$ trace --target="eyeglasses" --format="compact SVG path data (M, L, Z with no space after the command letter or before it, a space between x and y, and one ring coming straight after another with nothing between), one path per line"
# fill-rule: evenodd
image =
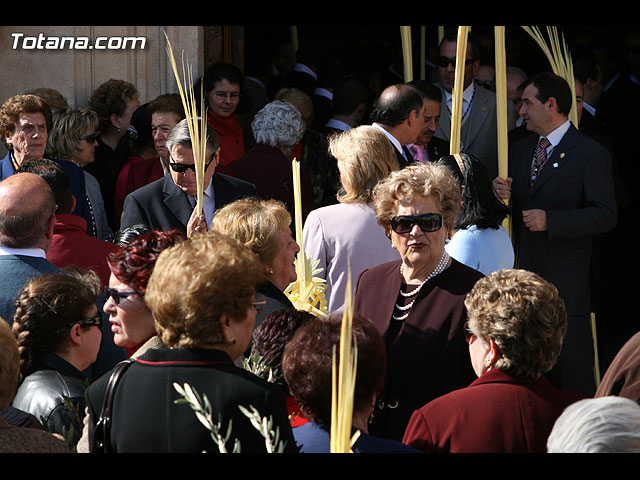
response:
M94 316L87 319L83 319L73 322L67 326L60 329L59 332L60 333L64 332L71 328L73 325L77 324L83 327L87 327L96 326L101 329L103 321L102 314L98 311Z
M215 91L217 92L213 92L213 94L216 98L217 100L222 101L228 99L236 101L242 96L239 92L233 92L229 93L221 91Z
M392 217L390 221L391 227L393 231L399 234L405 234L410 232L416 223L423 232L434 232L442 228L444 218L442 214L434 213L428 213L423 215L413 216L406 216L404 215Z
M437 62L439 67L447 68L450 63L454 68L456 64L456 57L451 57L439 56ZM469 65L475 61L475 59L466 59L465 61L465 65Z
M126 292L106 287L105 288L106 299L112 298L115 304L119 305L122 299L125 299L131 295L141 295L137 292L133 291Z
M79 325L87 327L94 326L101 328L103 320L102 314L98 311L94 316L87 319L80 320L73 323L78 323Z
M472 341L472 337L477 335L468 327L468 322L465 322L464 327L463 327L465 331L465 339L467 343L471 343Z
M256 296L256 301L252 302L252 307L257 311L255 312L260 313L266 304L266 300L261 296L257 297Z
M191 164L177 163L172 161L171 155L169 153L169 160L170 158L169 164L172 170L178 173L183 173L190 169L195 173L196 171L196 167L195 163ZM205 165L205 172L212 162L214 158L212 157L210 161Z
M92 133L87 135L79 138L81 139L79 140L84 140L88 142L89 143L94 143L96 140L98 136L96 133Z

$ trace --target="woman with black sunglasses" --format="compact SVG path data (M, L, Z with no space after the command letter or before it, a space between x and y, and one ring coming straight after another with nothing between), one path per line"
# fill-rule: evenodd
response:
M174 230L169 232L153 231L142 234L116 252L109 254L107 260L111 273L108 287L105 288L106 298L103 310L108 315L114 342L118 346L124 348L127 356L138 356L149 348L162 348L161 342L157 339L153 316L146 304L144 297L148 281L154 268L157 257L165 249L186 238L180 231Z
M58 114L55 118L48 142L48 153L57 160L71 162L81 168L84 179L84 190L81 194L85 196L89 212L83 216L88 216L87 230L90 235L110 242L113 238L113 230L108 222L104 201L99 183L95 176L83 169L94 162L97 143L97 132L99 125L98 115L87 107L74 110L67 110ZM77 195L76 190L73 195Z
M13 407L34 415L43 425L46 431L62 435L73 450L80 437L85 406L84 395L89 380L84 373L96 360L102 339L101 327L102 317L96 306L96 301L101 289L101 282L97 275L89 270L72 269L62 273L53 273L36 277L23 288L17 300L12 327L19 346L22 380L12 403Z
M388 355L387 381L374 412L370 431L373 435L401 440L412 412L430 400L454 389L467 386L474 378L464 337L465 311L463 302L465 297L482 274L452 259L444 249L460 207L460 190L455 180L446 167L432 163L419 163L394 172L378 184L373 195L376 217L400 255L401 260L386 263L364 271L357 280L354 311L371 319L385 337Z

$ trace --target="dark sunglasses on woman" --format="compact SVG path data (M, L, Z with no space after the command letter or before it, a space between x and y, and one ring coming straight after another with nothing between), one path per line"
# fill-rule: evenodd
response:
M131 295L137 295L140 293L133 291L123 292L107 287L105 287L106 300L113 297L114 304L119 305L121 300L126 298Z
M423 232L434 232L439 230L443 225L443 215L436 213L421 214L423 215L411 216L401 215L392 217L390 221L391 227L393 231L399 234L405 234L410 232L416 223Z

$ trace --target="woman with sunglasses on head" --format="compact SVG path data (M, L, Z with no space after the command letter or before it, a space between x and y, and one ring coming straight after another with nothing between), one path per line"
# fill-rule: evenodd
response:
M400 260L389 262L364 271L359 278L356 287L354 305L355 312L371 319L385 338L388 355L387 382L375 408L370 431L377 436L401 440L407 423L413 411L434 398L455 389L467 386L474 377L464 336L465 311L463 302L466 295L482 274L451 258L445 250L445 243L460 209L460 189L445 166L422 162L392 173L375 187L373 198L376 217L400 255Z
M186 238L181 232L174 230L169 232L153 231L142 234L117 251L108 255L108 262L111 272L109 284L105 289L107 299L103 307L104 312L109 316L114 343L123 348L129 357L140 355L150 348L164 348L157 337L153 317L145 302L144 297L148 282L159 254L165 249Z
M89 210L88 234L109 241L113 240L113 231L108 222L104 201L98 181L93 175L83 168L94 162L97 143L97 133L99 126L99 119L97 114L92 110L84 108L73 110L67 110L59 113L55 118L48 142L48 148L52 157L60 160L72 162L83 169L85 195Z
M12 328L18 342L21 362L21 383L12 403L13 407L31 414L41 421L46 430L62 435L73 449L80 438L84 408L84 392L90 380L83 373L96 361L102 337L101 326L103 318L95 305L102 286L98 276L90 270L70 269L66 272L47 274L36 277L23 288L16 302L16 308Z

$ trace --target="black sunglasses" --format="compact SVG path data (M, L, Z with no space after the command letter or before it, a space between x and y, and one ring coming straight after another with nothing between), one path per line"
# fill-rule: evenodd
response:
M170 161L169 164L172 170L179 173L183 173L190 169L195 173L196 171L196 167L195 163L191 164L177 163ZM213 161L213 157L205 166L205 172ZM170 158L171 160L171 155Z
M403 215L391 217L390 224L393 231L399 234L405 234L410 232L416 223L423 232L434 232L439 230L443 225L444 218L442 214L434 213L428 213L423 215L413 216L407 216Z
M96 140L98 136L96 133L92 133L82 137L80 137L80 140L84 140L88 142L89 143L94 143Z
M450 64L455 67L456 63L456 57L451 57L439 56L437 62L440 67L446 68ZM466 59L465 61L465 65L469 65L475 61L474 59Z
M80 320L76 322L74 322L86 327L93 326L97 326L101 328L103 320L102 314L98 311L94 316L87 319Z
M124 292L119 291L108 287L105 287L106 300L113 297L114 304L119 305L121 300L126 298L131 295L139 295L139 293L134 291Z
M87 327L96 326L101 329L103 321L102 313L97 312L94 316L87 319L78 320L59 330L59 332L63 332L71 328L74 324L78 324L83 327Z

